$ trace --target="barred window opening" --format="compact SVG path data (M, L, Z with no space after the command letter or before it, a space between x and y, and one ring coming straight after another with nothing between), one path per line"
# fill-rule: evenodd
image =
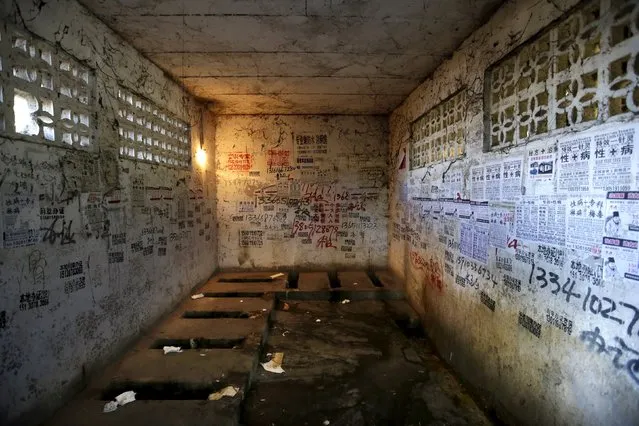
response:
M191 164L191 148L190 129L187 124L149 101L135 94L124 88L120 87L118 93L119 108L118 115L118 127L120 146L120 156L141 161L181 168L189 168Z
M0 118L0 131L4 137L20 138L51 145L80 148L89 148L93 145L95 122L94 87L95 83L94 72L64 52L58 51L55 47L23 30L4 25L0 29Z
M593 0L579 7L534 39L529 41L487 70L484 103L488 125L485 131L484 147L486 151L520 144L537 136L550 134L561 129L579 129L614 118L629 117L639 112L639 88L636 80L639 75L639 53L636 47L639 42L639 2L624 0Z
M466 100L466 91L462 90L456 93L425 113L411 124L410 169L412 170L424 167L442 161L456 158L464 154L465 150L464 129L464 111Z

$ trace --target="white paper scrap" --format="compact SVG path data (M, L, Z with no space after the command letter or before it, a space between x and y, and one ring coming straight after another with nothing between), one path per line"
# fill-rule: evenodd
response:
M198 294L192 295L191 298L192 299L194 300L199 299L204 297L204 294L200 293Z
M273 279L274 279L285 276L285 274L283 273L278 273L271 275L270 278Z
M103 413L107 413L112 412L116 410L118 406L118 403L114 401L110 401L106 403L103 409Z
M239 388L231 386L228 386L217 392L213 393L208 396L208 400L214 401L219 400L222 398L226 396L233 397L238 393L239 389Z
M178 346L164 346L163 349L165 355L171 353L178 353L182 352L182 348Z
M121 406L125 405L131 402L135 401L135 392L133 391L128 391L116 396L115 400L118 405Z

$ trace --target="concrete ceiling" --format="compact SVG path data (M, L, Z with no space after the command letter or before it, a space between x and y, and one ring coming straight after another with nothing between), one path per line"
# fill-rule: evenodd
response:
M83 4L151 60L178 80L194 95L212 103L211 110L221 114L388 114L476 29L494 12L502 0L190 0L80 0Z

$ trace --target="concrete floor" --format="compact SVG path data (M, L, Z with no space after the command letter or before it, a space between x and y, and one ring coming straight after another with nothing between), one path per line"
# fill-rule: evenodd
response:
M437 356L426 338L420 335L417 318L387 274L380 272L369 276L362 272L345 272L330 277L325 273L309 273L269 280L270 273L219 274L197 291L208 297L186 301L73 401L59 411L47 425L51 426L144 424L163 425L433 425L487 425L491 423ZM137 400L110 413L101 412L105 403L126 390L135 390ZM284 353L282 374L267 372L258 363L268 361L276 351ZM238 395L207 402L208 395L227 386L240 388ZM163 355L163 345L182 346L183 353Z

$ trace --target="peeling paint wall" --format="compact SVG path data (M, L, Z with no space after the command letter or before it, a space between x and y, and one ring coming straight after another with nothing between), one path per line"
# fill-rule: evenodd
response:
M24 65L45 88L46 65L38 66L40 47L53 54L55 67L62 56L91 70L95 87L90 103L91 132L78 125L71 114L63 124L64 111L51 111L62 116L54 132L76 131L91 134L87 147L65 147L33 137L0 136L0 188L3 240L0 249L0 372L0 424L32 424L42 420L82 386L86 380L193 288L212 274L216 267L215 176L210 165L181 168L121 158L119 127L126 119L119 115L119 88L138 94L145 104L162 109L191 126L192 147L195 152L203 135L205 146L212 145L213 123L185 93L159 70L73 0L34 2L24 0L1 4L4 106L12 104L7 85L26 84L13 78L8 64ZM17 39L13 29L27 28L38 53L32 61L22 59L11 46ZM65 79L54 80L54 103L59 101L57 90L74 96L74 87L63 88ZM215 150L209 148L210 164Z
M312 268L384 266L387 261L387 118L380 116L242 116L216 116L216 168L218 187L217 198L219 225L219 264L221 268L270 268L285 267Z
M576 65L586 68L629 47L628 66L604 62L593 86L583 82L581 74L573 73L564 87L559 72L548 74L553 84L541 89L565 102L546 107L557 130L529 138L523 137L519 146L484 150L485 121L494 118L484 114L484 80L486 70L529 39L536 40L540 32L577 4L573 1L524 1L508 2L447 61L392 114L390 121L390 186L389 263L394 272L405 279L410 300L419 313L440 352L502 418L511 424L596 425L627 425L639 422L639 338L637 324L639 301L636 276L639 258L632 242L639 209L635 202L607 200L607 191L639 191L638 167L637 142L638 118L632 99L633 87L636 101L636 38L614 44L609 39L636 37L636 26L623 31L625 20L637 14L637 2L625 2L625 12L610 12L607 8L624 2L601 2L601 17L604 27L600 44L579 44L599 33L595 30L581 38L564 34L549 47L573 49ZM462 112L464 155L433 154L431 145L425 151L411 152L411 123L460 90L465 91L466 100ZM602 238L617 231L605 227L615 210L620 210L624 235L607 241ZM602 120L600 113L614 114L621 88L631 88L623 98L632 112ZM559 129L562 119L586 121L588 112L597 118L577 128ZM508 125L517 134L530 123L530 116ZM593 111L587 100L604 93L607 98ZM574 58L562 64L562 55L550 55L551 64L573 66ZM488 127L491 144L504 128L500 125ZM532 54L533 83L542 55ZM560 108L577 106L579 113L568 118ZM614 253L619 268L616 273L607 270ZM624 240L631 241L625 250L607 244ZM411 161L425 161L428 165L411 170ZM588 24L576 23L576 28L585 32ZM588 51L598 59L582 60ZM508 111L496 118L508 122ZM535 110L535 117L544 117L543 110ZM523 79L524 88L535 86ZM584 90L590 90L590 97L582 97ZM622 159L620 142L626 147ZM499 86L487 84L487 91Z

